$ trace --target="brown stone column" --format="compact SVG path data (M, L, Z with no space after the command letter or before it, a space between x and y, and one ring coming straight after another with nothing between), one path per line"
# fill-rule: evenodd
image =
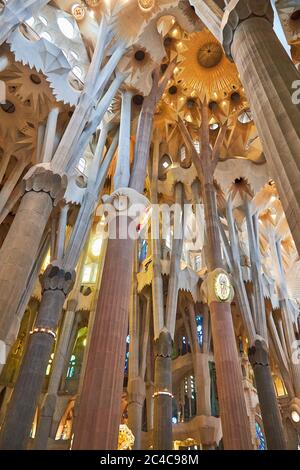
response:
M267 444L268 450L282 450L286 449L286 444L284 436L284 430L276 396L270 368L267 347L262 341L256 340L254 345L249 350L249 360L252 366L254 372L257 390Z
M29 170L24 179L25 193L12 225L0 250L0 323L0 340L12 344L18 332L20 319L16 315L20 301L26 289L27 283L39 249L39 245L54 204L63 196L66 185L66 178L52 172L51 168L44 165L37 165Z
M241 368L239 363L231 314L230 303L210 302L210 309L216 368L216 372L218 396L220 407L220 413L222 425L224 446L225 450L247 450L252 449L251 440L250 425L247 413L243 389Z
M170 334L165 328L160 334L158 339L155 343L155 366L154 401L154 419L153 442L153 448L156 450L172 450L172 426L169 425L172 423L172 368L171 364L172 346L172 339Z
M116 239L109 238L103 272L90 346L88 356L86 370L79 407L78 417L76 422L73 449L117 449L119 421L119 410L123 386L126 343L126 338L128 330L128 316L133 260L135 241L128 237L124 239L119 238L118 229ZM158 71L155 77L150 95L145 98L139 120L136 143L134 163L129 185L131 194L143 193L152 134L153 117L156 104L162 94L175 65L169 66L160 84ZM123 218L117 217L117 221Z
M66 296L72 287L74 282L74 273L68 272L61 268L56 264L52 262L47 268L43 275L41 280L43 292L41 304L35 325L31 333L28 344L16 383L1 432L0 441L0 449L7 449L22 450L26 449L28 439L45 377L46 369L53 347L60 316Z
M273 12L270 0L251 1L247 0L232 0L229 5L223 21L223 45L228 56L232 56L237 67L248 98L256 127L263 144L264 151L272 176L275 181L285 213L299 253L300 253L300 172L300 105L292 103L293 85L294 81L300 80L300 75L281 44L272 27L273 17Z
M206 231L208 246L208 265L210 272L206 281L207 285L207 299L210 311L213 343L216 368L217 385L223 434L224 448L228 450L247 450L252 449L251 440L250 424L248 418L242 381L242 373L237 350L230 305L231 299L225 302L219 302L214 293L214 280L222 266L221 241L217 222L218 218L216 197L213 182L207 180L203 192L205 213Z
M100 450L105 449L112 450L117 448L118 434L120 422L120 405L123 387L126 345L126 337L128 333L128 316L134 247L135 241L128 238L122 240L118 238L121 215L117 219L117 239L109 239L106 254L98 300L87 361L86 371L83 383L73 445L73 449L79 449L84 450L89 449Z

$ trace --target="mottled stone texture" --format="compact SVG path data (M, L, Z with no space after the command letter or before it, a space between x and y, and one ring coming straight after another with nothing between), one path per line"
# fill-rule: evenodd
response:
M242 376L241 367L239 363L237 350L231 315L230 304L213 301L210 305L212 332L214 347L214 352L217 375L217 385L223 434L224 448L227 450L252 450L250 426L246 408L245 400L242 383Z
M22 450L26 449L33 420L45 377L46 368L54 345L54 336L46 332L38 331L30 335L27 348L12 396L9 405L5 420L1 431L0 444L0 449L13 449ZM66 296L72 288L74 281L74 273L66 271L53 263L48 266L41 279L43 292L39 312L34 327L39 329L44 328L52 330L54 332L57 330L59 319Z
M9 232L0 250L0 332L0 339L10 344L14 342L19 326L19 319L15 316L18 306L25 291L30 274L39 249L39 245L54 204L62 197L66 186L66 178L54 173L48 168L41 166L34 166L27 174L24 179L25 192L19 208Z
M118 432L120 421L120 407L123 385L126 344L126 337L128 333L128 318L130 291L132 275L132 264L135 241L130 239L121 239L109 239L107 249L103 271L103 276L100 288L93 329L80 401L78 418L76 422L73 449L106 449L111 450L117 448Z
M154 397L154 417L153 440L153 448L156 450L172 450L172 396L167 394L159 394ZM172 339L170 333L164 329L160 334L158 339L155 343L155 375L154 394L161 392L167 392L172 393L172 368L171 364L172 346Z
M253 116L258 132L263 144L264 151L270 171L277 187L289 225L299 253L300 253L300 175L300 105L292 103L293 85L294 81L300 80L300 75L281 44L273 30L267 14L265 17L252 16L248 17L238 25L234 33L231 48L231 53L238 70L248 98ZM268 5L269 1L263 0L259 3Z
M143 407L146 394L145 384L144 380L140 377L136 377L128 382L128 425L130 429L135 437L135 441L133 449L137 450L141 449L141 439Z
M261 411L267 443L268 450L282 450L286 449L286 445L281 417L278 405L269 363L268 352L266 345L261 341L256 340L254 345L249 350L249 360L252 366L254 372Z

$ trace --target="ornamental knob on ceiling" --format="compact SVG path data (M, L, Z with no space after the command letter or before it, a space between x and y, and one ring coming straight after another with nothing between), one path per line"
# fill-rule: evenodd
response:
M76 3L72 6L71 10L72 14L76 20L77 21L78 21L82 20L85 16L86 10L84 6L78 3Z
M138 4L141 10L148 12L149 11L155 6L155 0L138 0Z
M211 68L219 64L222 59L223 53L222 48L219 44L214 42L211 42L204 45L199 49L197 57L198 59L199 64L203 67L207 68Z

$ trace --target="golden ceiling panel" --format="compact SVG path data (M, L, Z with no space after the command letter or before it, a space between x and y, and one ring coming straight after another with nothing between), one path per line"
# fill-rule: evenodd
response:
M227 59L219 43L211 33L206 29L200 32L190 34L187 39L183 39L177 43L178 56L179 65L177 68L176 80L182 80L183 85L198 96L202 100L206 97L208 101L213 99L218 100L225 98L233 91L241 87L237 71L236 66Z

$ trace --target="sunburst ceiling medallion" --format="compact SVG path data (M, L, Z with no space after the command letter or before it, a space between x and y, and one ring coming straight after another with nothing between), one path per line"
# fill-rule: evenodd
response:
M218 43L214 42L210 42L206 44L205 44L199 49L198 54L198 61L201 66L206 68L210 68L214 67L220 63L222 59L223 53L221 46Z
M155 0L138 0L138 4L141 10L144 11L149 12L155 5Z
M225 98L235 90L241 87L236 66L227 59L220 44L209 31L205 30L189 35L188 39L182 39L178 46L178 60L179 64L175 72L177 80L181 80L182 85L186 88L188 93L198 96L201 100L205 97L209 100L221 100Z

